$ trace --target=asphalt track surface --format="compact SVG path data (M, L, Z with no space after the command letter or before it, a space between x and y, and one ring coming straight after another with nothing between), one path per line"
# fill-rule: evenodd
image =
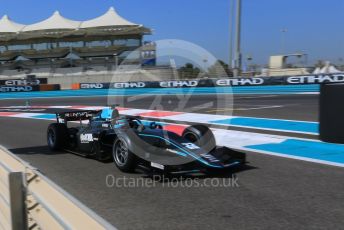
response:
M53 153L48 150L46 144L46 129L50 122L42 120L0 118L0 143L40 170L59 185L120 229L269 229L341 229L344 224L344 172L341 168L248 152L248 166L224 175L212 177L228 182L234 172L238 180L239 187L197 187L190 187L180 182L175 187L175 182L160 182L150 187L125 188L124 186L106 186L106 178L135 178L146 181L151 181L143 173L125 174L118 171L112 163L103 163L63 152ZM317 95L254 95L252 96L235 96L233 115L317 121ZM30 101L31 105L107 105L107 98L73 98L69 99L39 99ZM208 96L198 96L189 100L188 104L179 110L187 111L194 107L198 107L196 112L205 113L229 112L231 108L213 106L205 108L199 106L215 99ZM152 98L131 98L124 106L135 108L146 108L151 104ZM161 101L164 110L174 110L178 101L171 95ZM0 101L0 106L24 105L25 100ZM209 182L209 178L201 176L191 179L204 183Z

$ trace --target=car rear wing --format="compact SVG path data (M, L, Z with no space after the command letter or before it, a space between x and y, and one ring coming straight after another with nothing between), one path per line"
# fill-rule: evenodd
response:
M101 110L82 110L78 111L71 111L59 113L56 113L56 118L58 123L66 123L70 121L78 121L89 120L94 117L100 114L101 112Z

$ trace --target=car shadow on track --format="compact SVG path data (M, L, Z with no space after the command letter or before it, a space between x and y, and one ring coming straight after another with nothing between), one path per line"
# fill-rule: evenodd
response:
M144 178L150 178L157 181L161 183L170 183L172 179L172 181L176 181L193 180L213 178L236 178L238 173L239 173L250 170L255 170L259 168L253 166L247 165L242 165L237 167L230 169L205 173L201 172L189 173L166 174L150 172L142 172Z
M29 147L19 148L9 149L12 153L16 154L25 155L56 155L69 154L63 151L52 151L47 147L49 146L36 146L34 147Z
M245 171L258 169L259 168L249 165L245 165L237 166L237 167L225 170L208 172L208 173L199 172L191 173L164 174L152 171L148 171L140 169L138 169L134 172L127 174L130 175L140 175L144 178L150 178L161 183L167 183L172 180L176 180L180 181L194 179L220 178L233 178L237 176L237 174ZM74 155L81 158L90 160L91 161L100 162L104 164L113 164L113 160L111 159L99 161L91 157L82 156L64 151L52 151L46 146L34 146L36 147L14 148L9 150L16 155L41 155L52 156L57 155L55 156L62 155Z

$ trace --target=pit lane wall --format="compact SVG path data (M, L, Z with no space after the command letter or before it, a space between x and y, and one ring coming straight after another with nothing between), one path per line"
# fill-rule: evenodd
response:
M84 77L79 79L78 83L72 83L69 81L61 79L43 78L36 78L33 80L14 79L0 80L0 93L11 92L51 91L54 91L64 89L110 89L133 88L181 88L204 87L252 86L256 86L299 85L333 83L344 83L344 73L340 73L336 74L309 75L297 76L267 77L234 78L203 79L181 80L165 80L156 76L149 81L131 81L136 79L129 78L130 80L126 81L122 78L112 78L113 82L105 82L103 78L93 77L95 78Z
M284 85L299 85L312 84L335 83L344 82L344 72L339 74L315 75L295 76L273 77L263 77L241 78L206 79L184 80L151 81L143 81L123 82L119 82L105 83L94 81L90 83L80 83L72 84L71 87L73 89L110 89L133 88L177 88L208 87L249 86Z
M322 141L331 143L344 144L344 122L343 118L344 114L344 104L342 101L344 98L344 83L336 84L325 84L320 87L319 110L319 136Z
M10 229L14 230L33 229L117 229L100 217L63 190L42 174L39 171L17 157L4 148L0 146L0 229Z

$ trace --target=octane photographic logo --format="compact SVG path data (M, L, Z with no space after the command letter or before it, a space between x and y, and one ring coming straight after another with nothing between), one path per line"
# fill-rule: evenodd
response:
M159 40L154 43L156 46L156 59L159 67L142 67L141 64L133 65L135 61L144 59L144 53L147 48L144 46L130 53L125 60L119 60L119 65L112 78L109 89L108 106L117 105L124 108L130 108L148 110L193 113L195 114L193 121L197 122L198 114L232 115L233 107L233 97L230 86L224 87L209 87L216 84L216 78L225 79L229 77L227 73L216 57L203 48L195 44L181 40ZM147 152L147 142L135 138L135 154L144 159L149 157L150 161L165 165L174 165L186 163L193 161L192 157L172 157L168 160L159 156L155 156ZM158 116L153 119L159 124L166 125L166 121L163 116ZM169 140L168 132L164 132L164 139ZM166 142L159 148L166 150ZM144 117L143 120L149 120L149 117ZM190 62L193 65L185 65ZM203 84L199 84L201 79ZM110 96L115 94L120 96ZM118 91L115 93L110 91ZM171 148L171 152L175 151ZM130 130L127 132L134 132Z

